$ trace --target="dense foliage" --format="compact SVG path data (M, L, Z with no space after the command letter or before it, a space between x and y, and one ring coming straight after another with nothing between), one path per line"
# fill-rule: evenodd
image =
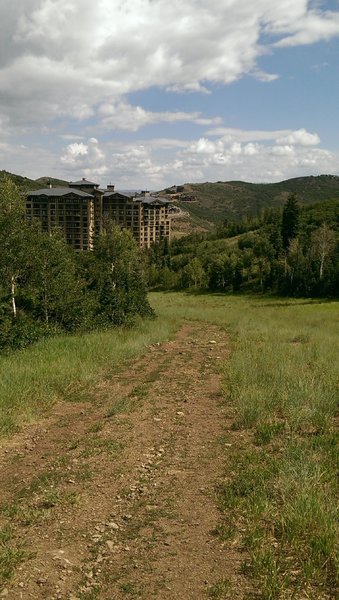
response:
M38 222L28 223L25 218L24 201L14 183L8 178L1 183L0 194L0 349L11 347L23 347L40 337L60 331L89 330L93 328L129 324L138 316L151 316L152 312L147 297L142 257L130 233L113 225L96 239L93 253L77 254L66 242L57 230L51 235L42 231Z
M153 247L149 253L149 283L151 287L186 289L193 288L230 292L243 290L248 291L277 293L287 295L304 296L332 297L337 295L339 290L339 200L330 200L308 206L300 207L295 197L290 196L282 209L266 209L259 217L249 218L237 222L227 221L212 233L206 234L194 234L174 241L169 245L165 243Z

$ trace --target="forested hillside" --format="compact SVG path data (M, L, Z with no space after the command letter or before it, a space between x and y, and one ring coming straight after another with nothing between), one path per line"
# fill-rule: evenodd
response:
M47 187L51 184L56 187L68 186L68 182L62 180L49 177L41 177L36 180L33 180L16 174L10 173L4 170L0 170L0 184L6 180L6 179L12 181L17 187L19 191L25 192Z
M241 221L226 221L211 233L194 234L151 249L149 257L150 263L150 286L166 288L189 288L226 291L231 292L245 291L266 292L300 296L334 296L338 294L339 286L339 198L302 207L293 195L286 202L283 209L266 209L259 217L246 218Z
M178 217L174 218L173 223L174 233L177 229L188 233L203 229L207 231L213 229L213 225L222 223L225 219L234 220L240 220L246 217L253 217L266 208L277 208L282 207L289 196L294 193L301 205L308 205L334 198L339 198L339 177L332 175L322 175L296 178L277 183L257 184L237 181L195 184L185 184L183 193L179 194L175 204L187 214L183 223L177 223Z

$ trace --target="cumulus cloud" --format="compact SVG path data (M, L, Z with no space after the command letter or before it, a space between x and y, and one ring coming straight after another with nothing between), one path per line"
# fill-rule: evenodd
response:
M262 143L244 142L248 137L247 132L243 132L243 140L239 141L242 132L238 132L238 141L222 138L215 140L204 138L188 145L186 149L178 150L177 157L181 160L184 169L186 164L195 166L203 175L201 180L224 180L237 179L256 182L260 181L264 182L277 181L296 176L336 171L338 158L337 154L299 142L307 140L306 131L301 137L298 131L290 133L290 143L283 143L272 138L271 132L267 132L267 137L261 135Z
M286 135L281 137L282 138L277 139L277 143L282 145L287 144L306 146L312 146L317 145L321 142L318 134L309 133L304 129L299 129L299 130L291 132Z
M103 183L114 181L119 188L131 188L160 189L170 184L196 181L239 180L258 182L278 181L296 176L336 171L339 155L314 146L291 142L280 143L267 131L267 138L260 141L246 141L247 136L245 131L242 140L239 132L238 139L226 140L222 136L218 138L201 137L193 141L162 138L123 143L110 141L103 143L95 139L69 144L61 159L61 164L75 177L85 175ZM290 132L291 140L298 139L298 131Z
M68 145L60 159L60 165L62 169L68 173L72 172L85 174L88 178L93 174L98 176L106 174L108 169L106 162L106 157L104 152L96 138L90 138L87 143L79 142L74 142Z
M157 86L170 91L201 93L209 92L210 83L228 84L249 73L262 81L271 82L277 75L263 72L257 64L266 48L261 33L268 34L275 45L282 46L312 43L339 35L339 12L311 8L306 0L282 0L277 4L269 0L257 0L254 4L244 0L211 0L207 3L200 0L156 0L102 0L98 3L88 0L17 0L9 4L4 2L0 3L0 90L0 113L8 116L12 123L32 123L61 116L85 120L94 117L98 105L122 97L127 93ZM148 122L149 115L140 114L137 120ZM124 103L117 105L126 119Z
M63 175L119 178L123 181L142 181L145 186L166 184L173 178L183 180L219 179L236 177L257 180L261 169L267 179L295 175L297 170L314 167L315 171L338 169L332 155L319 148L319 135L303 129L249 130L224 128L218 115L200 113L194 109L195 94L212 94L216 87L230 84L247 74L270 86L280 73L266 73L261 67L261 57L276 47L303 45L331 39L339 35L339 11L324 10L325 2L301 0L257 0L253 3L243 0L103 0L17 0L10 3L0 2L0 120L2 164L6 167L37 176L62 170ZM132 134L150 125L176 124L175 133L177 137L180 123L189 124L190 140L150 138L150 133L130 144ZM156 111L142 106L141 98L133 103L133 93L160 88L166 98L172 98ZM49 140L48 152L42 146L29 149L34 133ZM180 95L173 108L173 92L186 95L182 107ZM113 143L113 132L118 132L119 144ZM18 142L21 133L26 135L24 143ZM54 138L66 146L60 150Z
M292 27L290 23L286 24L282 24L276 23L272 25L272 31L277 34L291 32L291 34L287 35L275 43L275 46L280 47L296 46L310 44L321 41L328 41L333 37L338 35L339 27L339 14L332 11L326 11L312 10L301 15L301 18L297 19Z
M100 117L100 126L105 129L125 129L131 131L136 131L146 125L151 125L164 122L173 123L183 121L189 121L199 125L210 125L220 123L221 119L219 118L206 119L202 118L199 112L195 112L189 113L181 111L154 112L145 110L140 106L133 106L125 101L118 101L120 102L105 103L101 105L98 112Z
M226 143L234 141L246 142L267 141L274 141L278 144L296 144L306 146L318 145L320 141L318 134L311 133L302 128L298 130L253 130L245 130L233 128L217 127L207 131L207 134L213 136L221 136L223 141Z

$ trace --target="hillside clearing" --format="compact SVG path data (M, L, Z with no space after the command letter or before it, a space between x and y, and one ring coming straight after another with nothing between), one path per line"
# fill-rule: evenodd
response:
M63 401L55 403L49 416L41 417L4 442L1 451L0 572L2 597L72 600L136 598L147 599L259 598L265 600L292 598L335 599L336 557L336 434L334 418L336 406L338 374L336 370L338 317L337 304L215 295L152 294L152 302L159 315L158 321L144 326L159 330L151 340L134 348L135 359L126 350L104 376L105 354L97 356L98 378L77 380L78 373L71 370ZM156 336L171 337L169 342L155 342ZM88 350L82 354L85 363L92 357ZM77 353L76 336L71 337L73 348ZM68 345L68 361L72 365L72 352ZM105 352L114 354L114 343Z
M222 542L210 532L217 526L218 514L214 489L216 479L222 474L223 458L219 451L224 429L223 409L221 402L220 375L216 374L216 363L226 359L229 350L226 335L215 327L193 324L182 327L175 340L149 349L149 353L94 390L95 404L56 405L51 418L27 428L1 456L1 512L2 530L10 531L7 547L11 555L2 571L3 579L16 569L13 581L6 584L9 598L125 598L127 593L139 598L202 598L230 572L229 583L239 589L239 599L248 586L239 572L242 558L236 548L224 552Z

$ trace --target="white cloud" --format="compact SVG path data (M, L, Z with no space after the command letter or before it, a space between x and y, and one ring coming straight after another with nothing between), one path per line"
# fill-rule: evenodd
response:
M183 172L185 172L185 166L194 164L195 168L202 173L201 181L232 180L236 179L257 182L261 181L265 182L276 181L303 175L337 172L338 154L298 143L277 144L274 139L260 143L233 141L226 141L222 138L215 141L204 138L188 145L186 149L179 150L177 154L183 165ZM246 139L246 132L244 132L244 139Z
M318 134L309 132L302 128L298 130L274 130L270 131L250 130L245 130L221 127L217 127L205 132L209 135L221 137L225 143L230 143L234 141L246 142L269 141L274 141L278 144L284 145L288 144L306 146L312 146L317 145L321 142Z
M339 157L336 153L298 143L278 143L271 133L267 131L267 138L260 142L246 141L246 131L241 141L239 131L239 140L226 141L222 136L218 139L202 137L193 141L158 138L133 142L101 142L95 139L89 140L84 144L75 142L69 145L63 155L61 165L72 178L83 176L90 177L103 184L112 180L120 188L131 188L160 189L170 184L199 181L236 180L271 182L304 175L336 172Z
M258 69L256 69L252 72L252 76L259 81L264 82L271 82L276 80L280 77L276 74L273 74L267 73Z
M75 143L70 144L67 149L67 151L65 155L61 157L61 161L65 163L69 163L71 164L76 162L78 158L84 156L88 154L88 146L83 143L79 143L75 142Z
M102 0L18 0L7 2L0 2L0 157L3 168L38 177L42 174L69 176L108 177L129 186L161 187L175 180L233 179L268 180L293 176L311 169L315 172L337 171L337 156L318 147L319 134L300 129L246 130L222 127L219 117L195 111L195 94L211 94L215 88L232 83L247 74L269 85L280 73L267 73L260 68L261 57L276 46L290 46L328 40L339 35L339 11L322 10L326 2L301 0L257 0L251 3L247 0ZM186 123L191 139L168 139L160 130L156 139L137 139L132 143L133 133L146 126L163 124L172 125L177 138L180 123ZM148 109L132 99L132 93L157 88L168 92L164 105L156 110ZM172 92L190 94L183 100L177 95L174 109ZM34 134L44 140L39 147ZM111 134L119 130L116 143ZM59 143L66 144L60 151Z
M327 41L339 34L339 14L332 11L327 11L313 10L306 12L300 16L302 17L296 20L292 27L290 23L281 25L277 24L272 26L272 31L279 34L292 31L293 32L275 43L275 46L280 47L296 46L310 44L321 41Z
M94 174L97 176L107 174L106 156L104 151L96 138L89 138L86 144L82 142L75 142L68 145L64 153L60 158L60 166L66 173L80 173L88 177L92 176Z
M260 151L260 146L257 144L249 143L244 146L244 154L248 156L250 156L257 155Z
M299 129L277 139L277 144L288 144L306 146L312 146L317 145L321 142L318 134L309 133L304 129Z
M295 154L295 150L294 146L285 144L287 145L281 145L273 146L271 150L272 154L280 156L290 156Z
M306 0L281 0L278 4L268 0L256 0L255 4L244 0L184 0L127 0L102 0L96 3L91 0L17 0L9 4L3 1L0 5L0 36L1 42L0 65L0 114L8 117L13 124L41 123L55 118L66 117L84 120L97 116L97 106L105 102L114 103L127 93L157 86L170 91L201 93L209 92L209 84L228 84L249 73L260 80L269 82L277 78L277 74L264 73L257 64L266 48L260 33L269 34L276 45L283 46L312 43L339 35L339 12L311 8ZM137 121L148 122L149 115L133 113ZM123 103L117 105L131 129Z
M114 129L123 129L131 131L136 131L146 125L151 125L161 123L173 123L183 121L189 121L199 125L210 125L220 123L221 119L217 118L207 119L201 117L199 112L188 113L183 111L154 112L145 110L140 106L133 106L122 100L118 102L104 103L99 107L100 127L107 130Z

